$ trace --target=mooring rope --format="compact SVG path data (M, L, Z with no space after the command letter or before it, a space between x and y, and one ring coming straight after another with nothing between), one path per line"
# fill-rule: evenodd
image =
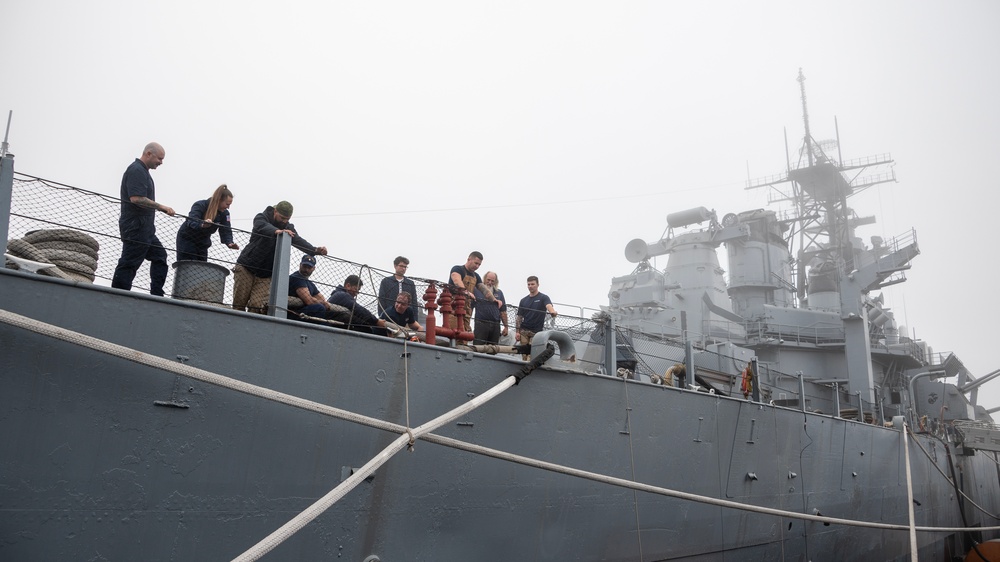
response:
M328 509L367 478L399 451L412 444L413 440L453 420L465 415L491 400L517 383L517 376L511 375L498 384L467 402L410 431L409 429L339 485L280 528L276 530L238 557L234 558L233 562L254 562L275 548Z
M398 434L407 433L407 427L297 397L169 360L6 311L0 309L0 322L137 363L250 395L374 428ZM909 525L869 522L802 513L752 505L655 486L591 472L498 450L426 432L420 438L424 441L526 466L628 489L721 507L780 517L849 526L901 531L909 531ZM917 532L975 532L1000 530L1000 526L982 527L943 527L915 526Z
M410 429L411 428L409 406L409 392L408 369L408 358L409 354L408 349L408 339L404 338L403 342L404 374L405 413L405 417L407 432L410 437L409 444L411 451L415 440L415 436Z
M915 513L912 481L908 440L908 428L904 421L901 434L901 438L903 442L906 483L907 489L907 496L909 531L909 537L911 556L912 562L917 562L918 558L917 538L915 526Z

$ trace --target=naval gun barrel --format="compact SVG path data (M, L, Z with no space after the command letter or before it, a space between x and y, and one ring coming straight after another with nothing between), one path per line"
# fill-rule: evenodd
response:
M992 380L1000 375L1000 370L996 370L979 379L964 385L958 389L964 394L966 394L972 390Z

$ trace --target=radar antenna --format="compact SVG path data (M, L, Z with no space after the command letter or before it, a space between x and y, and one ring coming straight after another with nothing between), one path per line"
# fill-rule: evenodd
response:
M800 67L797 79L800 85L804 135L798 163L789 167L785 173L748 181L746 189L768 188L768 203L787 202L792 206L782 214L782 221L789 226L785 234L789 249L796 260L795 275L797 294L800 301L806 297L806 268L825 262L831 262L847 273L855 268L855 256L860 249L854 247L855 227L874 223L874 217L858 217L847 204L848 198L876 184L896 181L891 155L887 153L846 161L839 154L840 140L817 142L812 136L809 118L804 73ZM889 169L862 176L868 168ZM837 146L836 160L825 153Z
M806 151L808 155L808 164L810 167L814 165L812 146L812 139L810 130L807 106L807 100L805 88L805 77L800 66L797 80L800 85L800 89L804 127L804 140Z

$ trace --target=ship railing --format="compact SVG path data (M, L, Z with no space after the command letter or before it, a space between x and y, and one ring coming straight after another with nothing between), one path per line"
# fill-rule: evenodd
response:
M880 153L872 155L851 159L840 163L838 167L844 169L853 169L890 164L893 161L890 153ZM792 170L804 169L810 167L808 160L803 160L791 166ZM832 159L830 160L833 164L837 165L836 161Z
M943 365L950 355L954 355L952 351L936 352L927 349L925 358L929 366L938 366ZM919 348L923 351L923 346Z
M846 333L843 327L828 325L809 326L783 325L762 321L746 323L747 340L754 344L776 344L793 343L819 345L840 345L846 343ZM906 338L901 338L897 343L888 343L882 334L872 334L868 340L872 348L895 354L904 354L923 362L929 361L923 342L915 342Z
M788 173L781 173L753 179L746 182L746 189L752 189L784 182L788 181Z
M16 172L12 183L10 223L7 235L21 249L28 248L30 256L17 256L36 261L70 257L78 261L66 265L67 271L78 273L96 284L110 286L121 250L121 238L118 228L121 200L116 197ZM240 252L221 244L217 232L208 251L207 266L203 274L196 268L178 281L178 275L168 275L164 289L166 295L228 308L233 304L232 270ZM310 278L324 296L328 296L350 275L358 275L363 284L357 302L376 315L393 303L378 303L377 294L382 280L392 275L390 271L334 256L317 256L317 265ZM546 327L567 332L574 340L584 340L596 327L592 317L598 310L561 304L559 317L547 321ZM28 233L43 231L75 231L65 247L83 249L72 238L81 237L98 246L97 259L55 251L49 242L36 247L25 239L37 236ZM154 214L157 235L167 254L167 263L177 269L176 234L187 218L182 211L172 217L162 213ZM440 291L440 278L421 277L415 273L409 277L414 281L417 293L412 302L419 308L421 325L425 320L422 298L431 281L435 281ZM140 267L133 282L133 290L145 292L150 288L149 267ZM243 249L255 235L250 231L232 227L233 242ZM508 338L512 341L518 307L507 302ZM303 253L293 246L289 257L290 271L297 270ZM302 236L318 245L329 243L310 236L307 230L300 228ZM200 292L190 287L214 286L214 291Z
M896 343L887 343L884 337L873 336L870 341L873 351L879 350L889 353L906 355L915 359L921 362L926 362L928 360L925 347L922 342L915 342L905 338Z
M871 155L852 159L846 161L841 164L841 168L858 168L881 165L892 163L892 158L890 153L881 153L879 154Z
M890 253L898 251L903 248L916 244L917 240L916 229L910 229L898 235L883 243L883 248L889 250L885 253Z
M95 264L89 268L78 267L69 263L63 270L82 273L96 284L110 286L121 250L121 240L118 224L121 203L119 198L19 173L14 177L8 238L27 242L33 238L32 232L40 230L71 230L80 233L99 245ZM176 275L168 275L164 289L168 296L227 306L232 304L232 276L223 274L224 280L218 293L203 299L201 293L183 294L188 287L218 282L219 271L232 271L240 250L233 250L222 244L217 232L209 249L207 262L221 267L205 271L203 280L195 273L182 280L184 285L175 287ZM311 279L326 296L350 274L359 275L364 284L366 304L370 304L374 293L367 293L374 286L376 292L379 281L390 272L340 258L317 256L319 263ZM162 213L155 213L156 234L167 254L167 263L174 271L177 267L176 234L188 218L181 211L172 217ZM148 291L150 286L149 267L140 267L133 282L133 290ZM232 227L233 242L243 249L254 235L248 231ZM302 252L293 248L291 259L293 270L298 268ZM50 248L37 248L43 258L51 254ZM78 263L90 262L81 256ZM309 239L308 231L302 235Z
M856 190L863 190L867 188L878 184L892 182L896 181L896 176L894 171L890 172L884 172L855 178L852 182L852 187Z
M69 230L81 233L100 245L89 271L77 264L66 267L79 268L78 274L91 276L95 284L109 286L122 248L117 225L121 201L116 197L18 173L13 180L8 239L25 241L25 236L36 230ZM692 329L684 334L650 334L618 327L618 339L629 352L624 362L629 364L636 378L648 378L655 374L663 375L664 366L683 362L684 341L689 338L700 347L720 339L717 334L745 328L737 323L709 323L704 334ZM334 256L317 256L317 266L310 279L326 297L350 275L358 275L363 283L357 302L376 315L382 312L376 296L381 281L391 275L389 271ZM197 293L184 293L192 286L199 286L199 278L182 280L185 287L175 287L176 276L168 275L164 291L170 296L223 307L232 307L232 275L218 273L232 271L239 252L220 244L217 233L208 252L208 263L213 265L203 281L219 286L218 292L210 296ZM599 310L560 303L558 318L547 320L546 327L566 332L584 350L601 322ZM843 337L843 333L823 327L810 328L774 326L758 323L747 326L750 337L775 336L791 341L827 341ZM173 217L158 212L155 217L158 236L168 255L167 264L175 264L177 257L175 246L176 233L187 218L181 214ZM422 297L432 279L412 275L417 291L415 302L420 310L419 322L425 321ZM580 369L592 372L606 372L602 359L586 358L581 354L578 359ZM140 267L133 284L133 291L149 291L149 267ZM507 303L507 316L509 331L506 341L512 343L518 307ZM242 248L252 239L253 233L239 228L232 228L233 241ZM40 262L53 255L65 258L68 254L52 254L51 244L39 244ZM297 269L303 252L293 248L289 260L291 270ZM742 365L729 365L719 371L738 373ZM303 236L310 240L309 232L302 232ZM312 239L321 246L325 241Z
M758 343L763 342L772 342L781 343L788 342L818 344L836 344L846 342L846 334L843 326L825 325L804 326L790 325L785 325L763 321L754 321L745 323L748 340Z
M849 388L834 381L820 381L803 378L801 373L791 374L772 371L768 362L759 362L761 400L774 405L799 409L806 412L828 415L861 422L882 424L903 413L903 405L889 403L890 396L884 395L880 388L875 388L875 401L870 401L863 398L861 392L850 392ZM816 390L825 386L825 391Z
M878 403L866 400L862 398L860 392L851 393L843 392L839 403L840 411L836 414L839 417L871 424L876 423L880 424L884 423L888 418L890 421L893 415L900 415L894 411L887 414L885 410L881 410Z

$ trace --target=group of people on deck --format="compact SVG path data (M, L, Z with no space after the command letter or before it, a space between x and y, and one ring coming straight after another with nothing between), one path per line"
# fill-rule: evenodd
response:
M267 313L276 237L280 233L290 234L292 245L305 253L297 270L290 275L288 294L302 302L301 306L290 307L290 317L306 316L340 321L351 329L386 334L386 322L421 332L415 283L405 275L410 261L399 255L394 261L394 274L383 279L379 287L377 305L380 313L378 317L355 300L364 282L356 275L350 275L326 299L309 278L316 268L316 255L327 255L326 247L313 245L300 236L291 222L294 207L286 200L266 208L254 217L251 240L241 251L234 268L233 309ZM144 261L150 261L150 294L162 296L168 268L166 251L156 236L154 218L156 210L174 216L174 209L156 202L154 182L149 172L162 164L166 153L160 144L153 142L146 145L141 156L128 166L122 178L119 226L123 249L112 280L112 287L129 291L137 271ZM507 304L496 273L491 271L482 277L477 273L484 255L474 250L463 265L454 265L449 276L449 287L465 296L464 331L472 331L471 318L475 312L474 343L479 344L496 344L509 334ZM207 199L195 202L176 236L177 260L207 261L212 236L217 232L223 245L235 250L240 248L233 240L229 209L235 197L224 183ZM558 314L548 296L538 291L538 278L530 275L527 279L528 294L519 302L514 338L522 345L530 343L535 333L543 329L546 315L555 318Z

